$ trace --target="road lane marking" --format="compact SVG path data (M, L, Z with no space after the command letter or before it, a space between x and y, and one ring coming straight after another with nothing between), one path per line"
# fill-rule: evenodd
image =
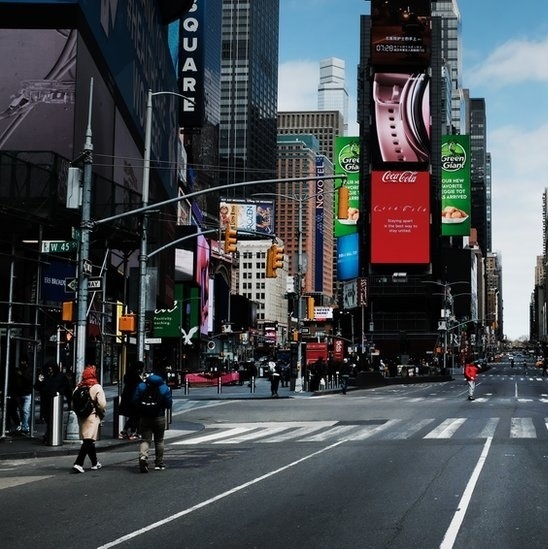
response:
M510 438L536 438L536 431L533 422L532 418L512 418L511 421L510 434Z
M439 439L447 439L452 437L460 426L466 421L466 418L449 418L444 420L440 425L427 434L424 438L426 439L430 439L434 438Z
M195 505L142 528L132 532L98 547L98 549L109 549L165 525L193 512L208 506L216 502L281 473L300 464L335 448L346 442L346 440L341 440L312 453L281 467L242 484Z
M441 543L440 549L452 549L468 508L472 496L479 476L487 458L492 441L492 437L489 437L485 443L481 454L458 505L457 509Z

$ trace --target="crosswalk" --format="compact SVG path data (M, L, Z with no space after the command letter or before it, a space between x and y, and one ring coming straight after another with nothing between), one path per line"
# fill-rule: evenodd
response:
M324 442L376 440L381 441L419 439L429 440L502 438L515 439L537 439L548 440L548 418L518 417L501 419L497 417L481 418L454 417L441 420L434 418L410 419L381 419L353 422L321 421L261 422L215 424L207 425L201 432L190 434L181 439L170 441L175 446L256 444L268 444L284 442L310 443Z

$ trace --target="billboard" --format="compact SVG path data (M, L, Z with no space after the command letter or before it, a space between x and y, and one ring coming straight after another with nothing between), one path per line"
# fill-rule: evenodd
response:
M372 0L371 9L372 30L371 35L371 63L376 66L383 65L406 67L415 66L427 67L430 63L432 38L431 31L431 0L392 0L388 2L384 0Z
M372 171L371 206L371 264L425 264L430 262L430 201L429 197L430 177L429 172L405 171Z
M358 232L340 237L337 241L337 278L342 281L357 278L359 273L359 237Z
M441 158L442 175L441 192L441 224L443 236L468 236L470 232L471 195L470 180L470 139L468 135L447 135L442 137Z
M274 234L274 220L275 218L274 201L270 200L266 201L260 201L240 200L239 199L221 199L219 207L219 221L221 229L229 227L238 230L254 233Z
M428 163L430 155L430 78L424 72L412 73L377 72L373 79L374 122L374 145L372 151L372 161L374 168L381 169L385 163Z
M323 289L324 239L325 228L324 223L325 180L316 180L315 185L315 257L314 290L320 293ZM316 155L316 176L320 177L325 175L325 157L322 155Z
M360 200L359 186L360 170L360 141L359 137L339 136L335 138L334 171L335 174L343 174L347 176L346 185L349 191L348 219L338 219L338 193L335 194L335 203L334 207L335 215L335 224L334 233L335 237L339 237L357 232L357 223L359 218Z

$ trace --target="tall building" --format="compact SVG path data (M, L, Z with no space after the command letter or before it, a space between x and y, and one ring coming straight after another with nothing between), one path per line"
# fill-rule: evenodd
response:
M300 270L303 275L302 294L316 295L318 304L330 304L333 297L333 200L333 180L316 181L279 183L276 208L276 234L285 242L285 252L289 259L289 275L295 277L299 275L299 244L301 244L304 260ZM280 178L288 178L305 175L316 176L319 170L323 171L322 175L331 175L333 171L331 163L322 155L318 153L318 141L313 135L278 135L278 174ZM303 233L299 239L300 227Z
M450 83L449 97L447 99L450 106L450 118L452 127L450 133L458 134L461 133L463 111L462 84L461 86L462 72L461 33L462 24L461 16L458 5L457 0L438 0L432 3L432 16L439 16L441 24L441 40L440 44L442 58L444 62L445 69L448 73L448 79Z
M472 204L471 221L472 227L476 228L478 243L484 256L491 251L491 219L487 217L491 212L490 204L488 205L488 199L491 195L491 190L487 188L491 181L489 170L490 166L486 149L487 141L486 112L485 98L469 98L469 125L468 132L470 136L471 176L471 198Z
M344 120L343 116L339 110L333 110L329 111L296 111L278 112L278 134L285 135L309 134L314 136L318 139L319 145L319 153L327 157L331 163L334 159L333 156L334 152L335 138L344 135Z
M223 184L276 178L277 102L279 15L279 0L223 0L222 15L222 47L220 165L219 183ZM260 189L246 187L226 192L228 196L249 196L255 192L275 192L275 186L263 184Z
M348 93L345 81L345 62L341 59L330 57L320 61L320 80L318 88L318 110L323 111L328 111L337 110L342 114L345 131L345 135L348 125Z

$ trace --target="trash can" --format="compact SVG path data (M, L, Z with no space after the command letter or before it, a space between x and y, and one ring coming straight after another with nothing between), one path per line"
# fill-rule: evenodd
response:
M51 402L49 422L48 435L46 443L50 446L59 446L63 445L63 406L64 404L63 395L56 393Z

